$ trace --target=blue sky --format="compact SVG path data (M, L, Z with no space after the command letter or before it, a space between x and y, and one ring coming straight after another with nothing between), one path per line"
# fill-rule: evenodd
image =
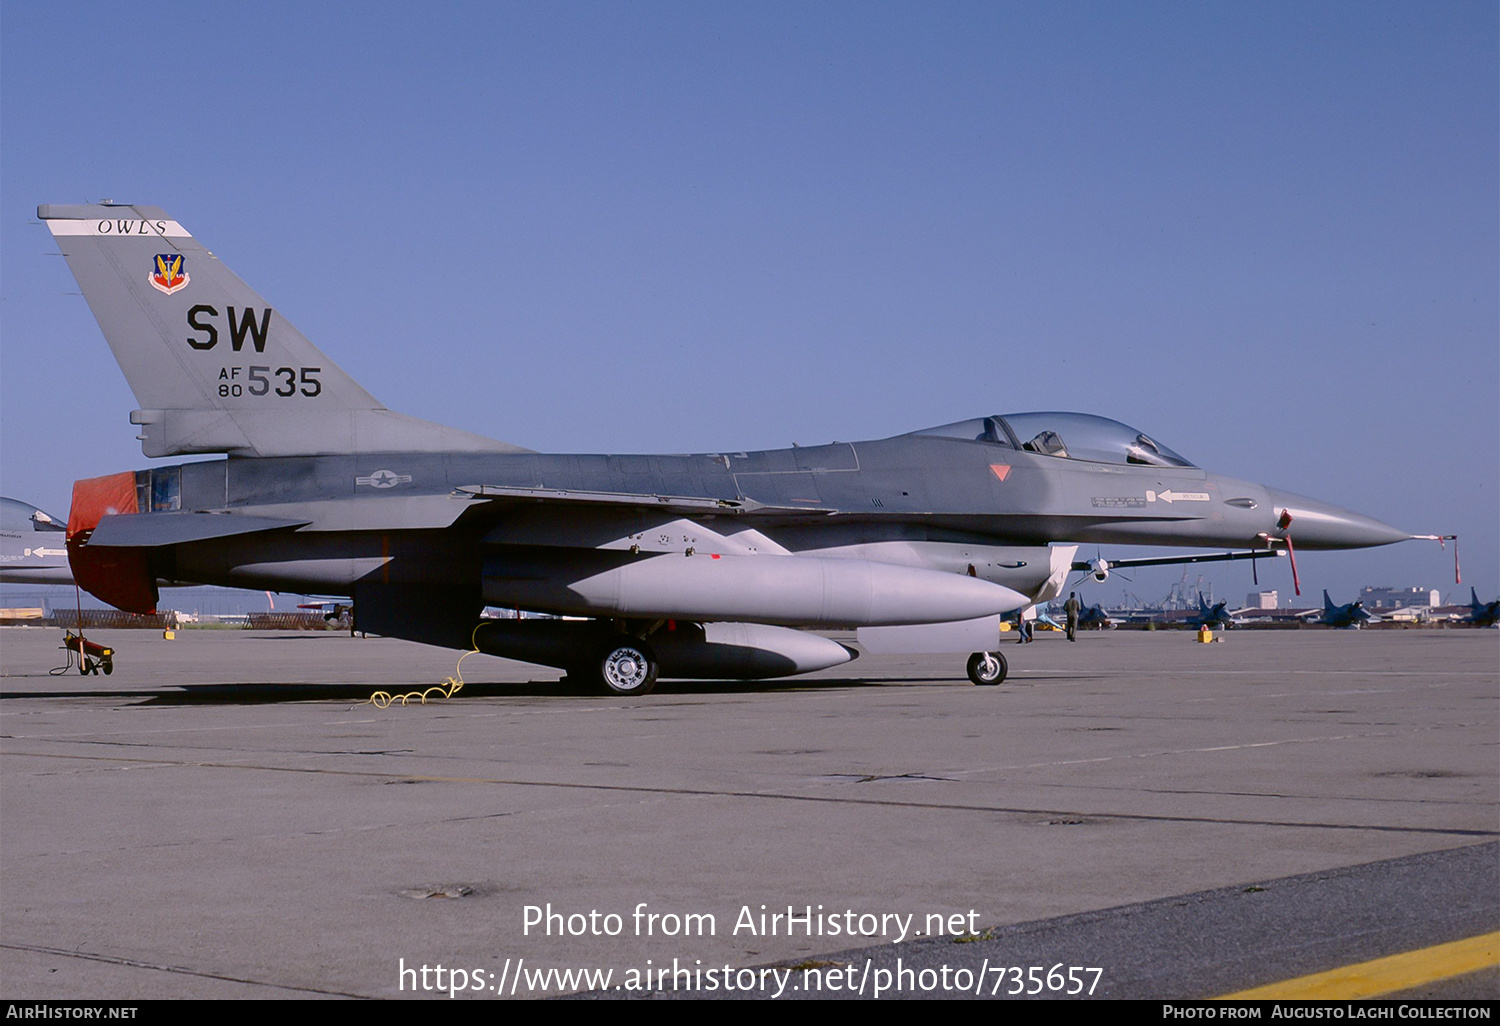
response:
M880 437L984 413L1077 408L1138 426L1206 468L1335 502L1416 532L1460 532L1466 580L1491 599L1500 589L1500 148L1496 6L1484 3L863 3L227 4L156 7L0 2L0 491L65 515L72 479L146 465L126 416L136 405L45 229L34 221L37 203L114 200L163 206L390 408L547 451L713 451ZM1451 557L1411 542L1379 551L1305 556L1304 584L1346 601L1364 584L1453 589ZM1251 575L1242 567L1205 570L1220 595L1239 599ZM1181 573L1142 573L1130 590L1154 599Z

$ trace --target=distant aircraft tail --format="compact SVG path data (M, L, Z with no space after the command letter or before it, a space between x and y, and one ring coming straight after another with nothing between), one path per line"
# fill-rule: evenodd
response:
M1325 611L1332 612L1337 608L1331 599L1326 589L1323 590L1324 605Z
M517 447L388 411L160 208L109 204L77 206L42 205L37 213L52 232L142 409L131 414L147 457L220 452L265 456L407 451L520 451Z

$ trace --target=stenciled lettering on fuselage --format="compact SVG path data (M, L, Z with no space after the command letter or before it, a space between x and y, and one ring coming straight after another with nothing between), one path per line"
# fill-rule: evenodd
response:
M1147 490L1146 495L1147 502L1165 502L1169 504L1180 501L1203 502L1211 501L1211 497L1208 493L1198 492L1177 492L1170 490L1158 492Z

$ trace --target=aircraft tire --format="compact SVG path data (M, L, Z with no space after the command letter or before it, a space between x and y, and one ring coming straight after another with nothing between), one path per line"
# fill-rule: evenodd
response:
M967 675L974 684L982 686L998 685L1004 681L1008 672L1008 664L1004 655L999 652L976 652L969 657L967 665Z
M594 665L596 678L605 693L624 696L639 696L651 693L656 681L658 665L649 647L637 640L613 642L603 647Z

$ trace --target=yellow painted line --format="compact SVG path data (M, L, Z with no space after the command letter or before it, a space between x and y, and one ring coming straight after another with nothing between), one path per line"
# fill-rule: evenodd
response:
M1376 997L1500 965L1500 931L1465 939L1225 995L1220 1000L1352 1000Z

